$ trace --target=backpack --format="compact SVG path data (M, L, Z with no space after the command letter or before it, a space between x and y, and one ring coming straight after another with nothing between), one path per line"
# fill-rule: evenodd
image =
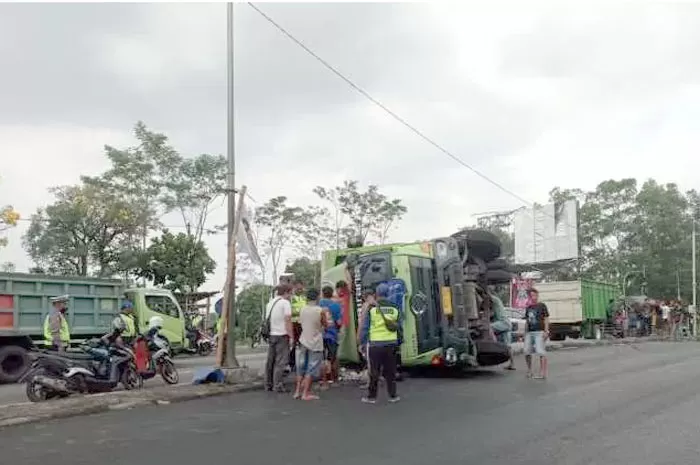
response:
M272 313L274 309L277 304L283 298L279 297L273 304L267 317L263 322L260 329L260 334L261 338L267 342L269 342L270 335L271 331L271 319Z

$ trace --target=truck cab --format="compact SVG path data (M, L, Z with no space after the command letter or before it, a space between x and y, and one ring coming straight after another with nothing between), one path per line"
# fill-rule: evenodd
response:
M168 340L173 350L177 351L187 348L189 341L186 337L186 326L185 315L173 294L168 290L152 288L132 288L124 291L124 296L134 304L135 315L138 326L142 333L148 329L149 319L154 316L162 317L164 324L160 334Z

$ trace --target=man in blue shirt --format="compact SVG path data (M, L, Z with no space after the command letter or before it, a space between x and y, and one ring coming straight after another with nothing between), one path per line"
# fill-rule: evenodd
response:
M330 286L324 286L322 289L322 298L319 302L319 306L323 308L327 313L327 317L328 325L324 332L324 352L326 365L324 370L323 379L323 386L327 388L329 382L337 382L338 378L338 362L337 355L340 331L343 317L341 305L333 299L334 289Z

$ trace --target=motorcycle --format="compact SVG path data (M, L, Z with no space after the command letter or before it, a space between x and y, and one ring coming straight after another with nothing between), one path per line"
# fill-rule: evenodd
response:
M26 395L31 402L40 402L55 398L65 397L75 394L87 394L111 391L121 383L126 391L139 387L139 377L136 371L133 351L127 347L115 346L101 347L99 342L94 342L83 347L83 353L38 351L31 355L33 360L30 368L19 381L26 384Z
M179 375L170 355L171 350L167 339L155 334L150 339L143 336L138 337L135 343L136 364L138 373L140 378L140 385L144 380L153 378L159 373L167 384L177 384L179 381Z
M215 340L211 337L202 331L198 329L192 329L191 332L194 336L192 339L193 341L193 346L185 350L192 354L197 354L201 356L207 356L211 354L215 348Z

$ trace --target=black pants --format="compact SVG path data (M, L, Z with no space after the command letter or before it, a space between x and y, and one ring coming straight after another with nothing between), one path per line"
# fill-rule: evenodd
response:
M380 375L384 376L389 397L392 398L396 397L397 390L396 379L396 345L389 345L387 346L370 346L369 353L370 379L368 397L371 399L376 399Z
M298 343L301 332L301 323L293 323L293 333L294 337L290 344L292 344L292 348L289 354L289 366L293 374L296 368L296 347Z
M266 364L266 388L271 389L278 389L283 387L284 370L288 360L289 346L288 336L270 336Z

